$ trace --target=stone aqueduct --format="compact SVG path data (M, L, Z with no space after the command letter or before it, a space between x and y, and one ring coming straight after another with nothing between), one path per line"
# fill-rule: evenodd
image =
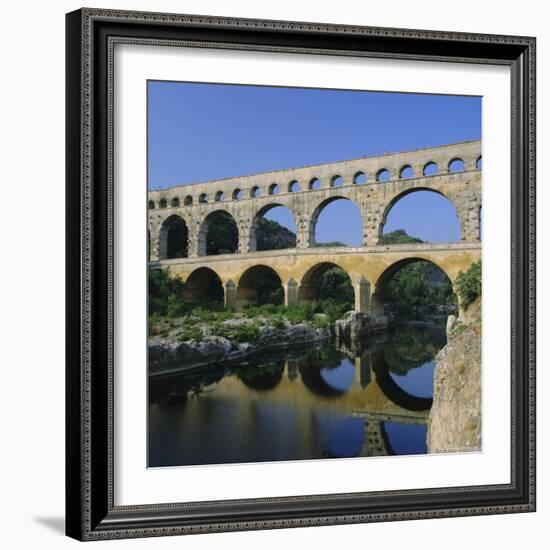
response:
M272 269L280 278L285 294L285 304L290 305L315 297L315 285L319 274L329 267L339 266L349 275L355 290L355 309L362 312L381 307L383 286L389 275L404 263L419 259L431 261L442 269L453 283L458 274L481 257L480 229L481 195L481 141L470 141L450 145L275 171L150 191L148 199L149 254L151 268L170 267L171 273L185 280L188 299L199 301L207 290L209 278L217 275L223 286L225 303L229 305L253 303L255 299L254 270L261 266ZM430 244L382 245L380 240L388 212L404 196L417 190L429 190L444 196L454 205L461 227L461 242L446 244ZM320 213L327 204L341 198L351 200L358 206L363 222L363 244L357 247L315 247L315 226ZM281 205L290 208L296 223L296 249L256 251L256 232L259 219L270 209ZM206 255L206 239L211 221L221 211L233 216L238 230L238 251L234 254ZM186 223L188 241L186 257L168 258L168 238L174 220Z

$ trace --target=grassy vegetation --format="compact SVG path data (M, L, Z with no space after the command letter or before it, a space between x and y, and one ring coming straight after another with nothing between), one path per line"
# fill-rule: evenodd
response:
M481 297L482 287L482 273L481 260L472 264L466 272L460 272L457 278L456 283L457 289L463 306L465 311L480 295Z

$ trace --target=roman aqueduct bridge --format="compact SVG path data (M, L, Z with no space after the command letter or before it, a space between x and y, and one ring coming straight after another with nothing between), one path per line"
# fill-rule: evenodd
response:
M481 257L480 229L481 195L481 141L470 141L450 145L275 171L150 191L148 197L149 258L151 267L170 267L171 272L186 281L188 298L198 300L207 291L211 277L221 280L226 304L253 303L255 298L254 269L269 268L278 275L284 288L286 305L315 297L315 284L323 270L336 265L345 270L354 285L356 309L361 312L380 305L383 284L399 265L418 259L431 261L442 269L453 283L458 274ZM380 241L388 213L403 196L419 190L429 190L444 196L454 205L461 227L461 241L457 243L431 244L382 245ZM327 204L341 198L353 201L361 213L363 228L361 247L315 247L315 227L320 213ZM296 221L296 249L256 251L256 233L259 218L276 206L288 206ZM206 239L210 224L221 211L233 216L238 230L238 251L234 254L206 255ZM187 233L187 251L178 258L168 257L170 232L176 223L185 225Z

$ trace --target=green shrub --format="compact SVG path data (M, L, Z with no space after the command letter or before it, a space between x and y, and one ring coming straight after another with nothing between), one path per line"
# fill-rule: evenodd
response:
M168 301L166 308L166 316L171 319L182 317L189 313L190 306L177 297L171 296Z
M458 293L461 299L462 305L465 311L479 296L480 298L482 291L482 272L481 261L479 260L471 265L466 272L460 272L456 280L456 285Z
M260 326L255 323L247 323L249 322L236 325L231 325L220 323L212 327L213 334L223 337L230 341L240 343L247 342L251 342L255 340L260 336L261 332Z
M191 340L200 341L203 339L203 332L201 328L197 326L185 326L176 337L179 342L183 342Z
M316 315L313 319L313 325L317 328L328 328L331 323L327 316Z
M462 322L458 321L456 321L454 325L452 327L449 334L450 339L454 339L455 338L463 332L466 328L466 327Z

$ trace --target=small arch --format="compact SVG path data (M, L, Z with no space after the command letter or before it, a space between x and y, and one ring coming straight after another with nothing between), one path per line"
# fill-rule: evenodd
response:
M391 176L390 171L386 168L381 168L376 174L376 181L381 182L382 182L390 180Z
M204 204L208 202L208 197L206 193L201 193L199 197L199 203Z
M159 255L160 259L164 259L183 258L188 257L188 240L189 234L186 222L179 215L172 215L165 219L161 226L159 242Z
M185 282L184 293L184 300L189 303L198 305L215 304L223 304L224 300L224 291L222 282L220 277L213 269L206 267L201 267L194 270L187 278Z
M225 210L215 210L206 216L202 222L199 230L198 243L198 254L201 256L236 253L238 249L238 229L235 220L231 214Z
M331 187L340 187L344 185L344 178L340 175L335 175L331 178L330 183Z
M148 209L153 209L155 208L155 204L153 200L149 200L148 203Z
M464 171L465 169L465 165L464 161L460 158L454 158L449 162L448 167L448 171L451 172L455 172Z
M423 174L424 176L428 176L437 175L439 172L439 166L433 161L429 161L424 165L423 170Z
M193 197L190 195L189 195L185 197L184 202L184 206L191 206L193 203Z
M253 186L250 192L250 198L259 198L261 195L261 190L259 186Z
M353 179L353 184L363 184L367 182L367 177L366 173L362 171L359 171L354 174Z
M405 165L400 169L399 176L400 179L406 179L411 178L414 176L414 172L412 167L409 164Z
M235 200L241 200L243 197L243 193L241 189L239 188L238 188L234 190L232 194L232 199Z
M317 178L315 177L311 179L308 185L309 190L319 190L321 187L321 181Z
M161 198L159 202L159 208L167 208L167 200L165 198Z
M178 197L173 197L175 198L172 198L170 203L171 207L179 207L180 205L180 201Z
M482 156L479 156L476 161L476 169L481 170L482 170Z
M276 183L272 183L269 187L268 194L271 195L276 195L280 193L280 188L278 184Z
M284 303L284 291L281 278L275 270L265 265L258 265L249 268L242 274L238 282L236 296L236 304L238 308L256 305L272 304L279 305Z
M300 186L298 181L297 180L293 180L289 183L288 188L288 192L290 192L292 193L300 191Z
M218 191L215 195L215 202L223 202L225 196L223 191Z

